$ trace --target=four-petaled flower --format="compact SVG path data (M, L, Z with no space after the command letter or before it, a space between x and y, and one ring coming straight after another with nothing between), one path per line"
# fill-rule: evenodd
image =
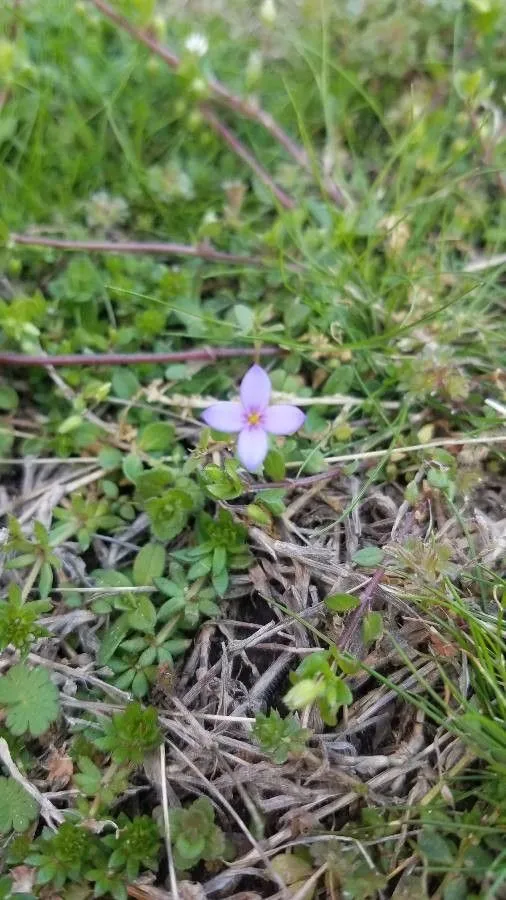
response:
M206 424L217 431L224 432L239 433L237 447L237 452L240 460L248 471L256 472L264 460L268 450L268 434L279 435L289 435L295 433L303 424L305 415L298 407L284 404L269 406L271 387L269 376L263 368L256 364L248 370L242 381L240 388L240 402L218 402L204 411L202 417Z

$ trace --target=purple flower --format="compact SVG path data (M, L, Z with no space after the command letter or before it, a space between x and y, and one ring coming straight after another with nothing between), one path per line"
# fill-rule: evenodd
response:
M264 460L268 450L268 434L281 435L289 435L295 433L302 425L305 419L304 413L297 407L284 404L269 406L271 387L269 376L263 368L256 364L248 370L242 381L240 389L240 403L230 402L219 402L206 409L202 415L204 422L216 431L238 433L237 451L239 458L247 470L256 472Z

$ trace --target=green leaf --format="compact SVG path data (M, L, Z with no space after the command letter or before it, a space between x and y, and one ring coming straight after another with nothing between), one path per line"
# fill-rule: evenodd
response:
M190 377L189 365L184 363L177 363L168 366L165 370L165 379L169 381L178 381L185 380Z
M6 411L11 411L16 409L19 402L19 398L17 392L11 385L5 384L0 384L0 409Z
M107 470L112 470L120 467L123 459L123 454L117 448L111 447L104 447L99 453L98 460L101 467Z
M58 434L63 435L67 434L79 428L83 422L83 418L82 414L73 414L62 421L58 427Z
M224 596L228 587L229 579L228 571L225 567L222 571L217 574L212 576L212 581L213 587L219 596Z
M7 601L0 601L0 649L5 649L10 643L24 654L28 652L33 641L36 637L40 637L48 633L45 629L38 625L37 621L42 613L47 611L52 607L46 598L31 602L23 599L20 587L12 581L7 590L8 597Z
M383 619L381 613L377 612L369 612L364 617L362 624L362 637L365 644L367 645L374 642L380 638L383 632Z
M313 449L301 452L302 457L305 461L301 470L305 474L318 474L327 470L328 464L322 451Z
M128 618L130 626L137 630L148 633L153 633L156 621L156 610L150 599L144 595L135 595L136 609L132 612L128 613Z
M311 407L308 411L303 427L306 434L313 436L324 433L327 427L327 421L320 410L316 407Z
M50 592L53 582L53 573L51 565L47 562L44 562L41 567L38 584L41 599L46 599Z
M277 449L271 449L266 456L264 463L264 471L267 477L275 481L278 481L284 479L286 472L286 466L283 454Z
M227 561L227 553L226 548L222 547L216 547L213 552L212 568L212 572L213 576L218 576L225 569Z
M134 697L141 698L145 696L149 689L149 683L147 677L143 671L138 671L135 675L133 680L131 689Z
M26 553L9 560L5 563L5 568L9 570L23 568L25 568L30 565L35 561L36 557L34 553Z
M128 593L128 589L131 588L132 584L129 578L122 572L106 569L93 570L92 574L97 586L102 587L125 588L125 593ZM112 593L110 594L103 593L101 596L110 599L114 599L114 596L119 596Z
M143 504L149 499L160 497L166 488L174 485L174 476L171 470L162 466L142 472L136 480L136 487L134 499L136 503Z
M252 733L259 744L262 751L268 755L278 764L283 764L288 758L290 754L299 754L303 752L311 732L307 729L301 727L296 717L290 715L283 719L277 710L271 710L269 714L258 713L255 718L255 722L252 728Z
M129 480L135 484L137 480L144 470L144 467L141 459L135 453L129 453L123 460L122 468L124 474Z
M119 497L119 489L118 485L114 482L108 479L103 479L101 482L101 486L104 494L108 499L115 500Z
M166 555L162 544L151 542L141 548L135 559L133 567L133 576L134 584L140 586L148 586L153 584L154 579L162 575L165 567L165 561Z
M350 390L355 376L355 372L352 366L346 365L340 365L330 375L322 388L322 393L326 395L345 394Z
M128 762L130 764L137 764L141 763L146 753L158 747L161 741L161 734L158 726L156 709L150 707L145 709L137 702L129 703L124 711L113 716L111 720L104 724L104 736L95 740L96 745L102 750L110 752L114 761L118 763Z
M204 467L202 474L205 490L212 498L222 500L229 500L234 499L241 495L243 489L241 481L237 473L239 463L234 460L227 460L223 468L214 464L210 464Z
M325 604L330 611L342 613L355 609L360 605L360 599L352 595L340 593L336 593L328 596L324 600Z
M105 665L111 658L128 632L130 627L128 614L124 612L116 621L105 633L102 638L97 658L100 665Z
M82 755L78 760L80 772L74 775L74 781L84 794L91 796L95 795L100 791L102 777L100 768L94 764L92 760Z
M19 663L11 668L7 674L0 679L0 706L7 708L6 725L14 735L22 735L27 731L34 736L42 735L52 722L56 720L59 710L59 701L57 689L50 679L46 670L41 667L30 669L24 663Z
M332 652L332 656L343 673L347 675L352 675L357 673L360 668L360 664L357 660L346 654L341 653L335 647Z
M120 368L113 372L112 379L112 388L115 395L120 399L127 400L134 396L140 390L140 384L134 373L129 368Z
M175 436L175 430L173 425L167 422L155 422L149 424L142 429L138 442L138 445L141 450L155 452L168 450L173 444Z
M291 852L287 852L276 855L272 860L271 864L273 869L282 879L284 883L292 888L291 894L295 888L301 887L307 879L311 876L313 869L311 862L298 856Z
M286 490L282 488L271 488L263 490L256 495L255 501L264 506L275 516L281 516L285 511L284 498L286 494Z
M192 835L191 837L187 837L184 833L178 836L176 843L176 847L181 856L190 862L193 860L198 860L205 846L205 836L201 835Z
M448 472L443 469L435 468L430 468L427 474L427 481L431 487L441 490L448 488L450 481Z
M468 900L470 895L466 878L461 875L450 875L448 882L444 885L443 900Z
M0 833L5 834L12 830L18 832L24 832L37 817L38 813L38 804L16 780L10 777L0 777Z
M328 685L326 693L326 699L334 709L343 705L348 705L352 703L353 697L349 687L340 677L333 677L331 684Z
M0 900L11 900L12 896L12 888L13 884L12 879L7 875L0 876ZM17 896L16 900L33 900L33 895L22 894ZM0 130L0 141L2 137L1 127Z
M384 553L380 548L372 546L368 546L358 550L354 555L353 553L352 561L358 565L369 568L373 568L380 565L383 559Z
M303 678L291 687L283 699L286 706L290 709L297 710L309 705L322 696L325 690L325 682L310 678Z
M272 525L272 518L269 512L261 506L257 504L249 504L246 509L248 518L256 524L268 527Z
M429 867L439 867L452 868L456 860L456 849L455 845L432 828L424 828L419 838L418 844L420 851L426 859Z
M162 541L170 541L175 537L185 528L193 505L192 497L184 491L174 488L167 491L160 497L150 499L145 503L145 508L151 521L151 528L154 536Z
M233 313L237 323L241 332L245 334L249 333L252 329L254 325L254 313L249 307L243 304L236 304L233 308Z
M7 430L7 425L4 425L0 431L0 456L8 456L11 452L14 441L14 435Z

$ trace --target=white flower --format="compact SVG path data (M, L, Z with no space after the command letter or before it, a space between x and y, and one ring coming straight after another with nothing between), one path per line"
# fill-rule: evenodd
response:
M277 16L277 10L275 5L274 0L263 0L263 1L260 7L260 18L264 24L269 26L273 25L276 20Z
M107 230L115 226L122 224L127 219L129 212L129 208L127 202L121 197L111 195L105 191L98 191L92 195L86 206L86 213L87 223L90 228L101 228Z
M153 166L148 169L148 183L149 189L159 197L164 202L169 202L175 199L183 198L189 200L193 199L194 195L193 183L190 177L182 168L176 160L172 160L164 165L157 165Z
M191 33L185 41L185 48L192 54L199 57L205 56L208 50L209 46L208 40L206 36L200 33Z

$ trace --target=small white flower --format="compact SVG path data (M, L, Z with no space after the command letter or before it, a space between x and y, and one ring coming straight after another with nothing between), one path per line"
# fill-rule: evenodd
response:
M277 16L277 9L274 0L263 0L263 1L260 7L260 18L264 24L270 26L274 24L276 20Z
M185 47L188 51L190 53L196 56L201 57L205 56L208 51L209 45L207 37L200 33L191 33L185 41Z
M164 202L170 202L175 199L183 198L188 200L193 199L194 195L193 183L190 177L182 168L176 160L172 160L164 165L157 165L153 166L148 169L148 184L151 191L156 194Z
M90 228L99 228L107 230L115 226L120 225L128 218L129 210L127 202L121 197L111 195L105 191L98 191L92 195L86 205L86 213L87 223Z

